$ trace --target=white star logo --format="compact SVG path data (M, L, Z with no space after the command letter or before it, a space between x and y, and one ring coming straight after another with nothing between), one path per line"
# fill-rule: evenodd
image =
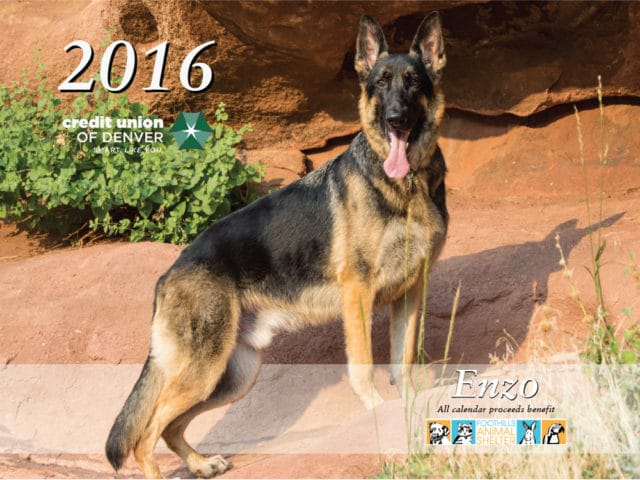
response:
M195 128L195 123L194 123L191 125L187 123L187 129L185 130L181 130L186 133L187 133L187 138L190 136L194 136L192 137L196 138L195 136L196 132L201 131Z

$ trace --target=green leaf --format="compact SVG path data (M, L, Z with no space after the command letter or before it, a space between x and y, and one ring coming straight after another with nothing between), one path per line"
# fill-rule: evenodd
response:
M610 345L611 352L615 355L619 353L620 348L620 344L619 341L615 340L613 340Z
M184 214L186 210L186 205L187 205L185 201L181 201L172 211L172 215L181 218Z
M144 240L145 235L144 230L133 230L130 235L130 240L133 242L138 242Z
M620 362L623 364L629 365L630 364L634 364L638 363L638 355L634 352L630 350L626 350L620 353Z

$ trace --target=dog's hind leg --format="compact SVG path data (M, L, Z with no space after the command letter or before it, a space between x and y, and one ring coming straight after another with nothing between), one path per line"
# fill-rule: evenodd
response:
M418 313L419 308L422 297L423 281L418 281L406 291L406 295L402 296L391 305L390 328L390 352L391 374L390 378L391 384L395 384L403 397L408 391L412 365L414 360ZM398 383L401 378L403 383Z
M208 399L223 376L236 343L240 306L232 285L223 278L217 278L203 268L193 267L173 272L163 283L156 297L157 309L152 328L151 350L150 357L162 373L163 385L154 404L153 412L134 449L134 455L147 477L157 478L161 475L152 453L160 436L168 425L181 415Z
M199 453L188 444L184 438L184 432L191 421L202 412L219 407L243 397L253 386L261 365L260 352L240 340L232 354L224 374L209 399L196 405L171 422L165 429L162 435L168 446L181 457L191 472L201 478L210 478L229 469L232 465L219 455L206 457Z
M164 388L156 404L156 408L147 426L134 450L134 455L146 478L162 478L161 473L153 456L153 451L161 433L167 425L177 417L201 401L206 395L204 388L185 382L187 376L193 378L195 372L187 371L186 375L171 382Z

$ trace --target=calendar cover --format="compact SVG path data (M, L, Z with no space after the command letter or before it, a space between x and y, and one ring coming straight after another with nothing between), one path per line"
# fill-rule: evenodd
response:
M632 2L303 1L5 0L0 9L0 478L632 478L640 476L640 130L640 5Z

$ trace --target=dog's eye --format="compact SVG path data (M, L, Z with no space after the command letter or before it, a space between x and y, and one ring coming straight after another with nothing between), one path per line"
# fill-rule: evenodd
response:
M376 83L378 87L385 87L387 85L387 81L384 79L379 79Z

